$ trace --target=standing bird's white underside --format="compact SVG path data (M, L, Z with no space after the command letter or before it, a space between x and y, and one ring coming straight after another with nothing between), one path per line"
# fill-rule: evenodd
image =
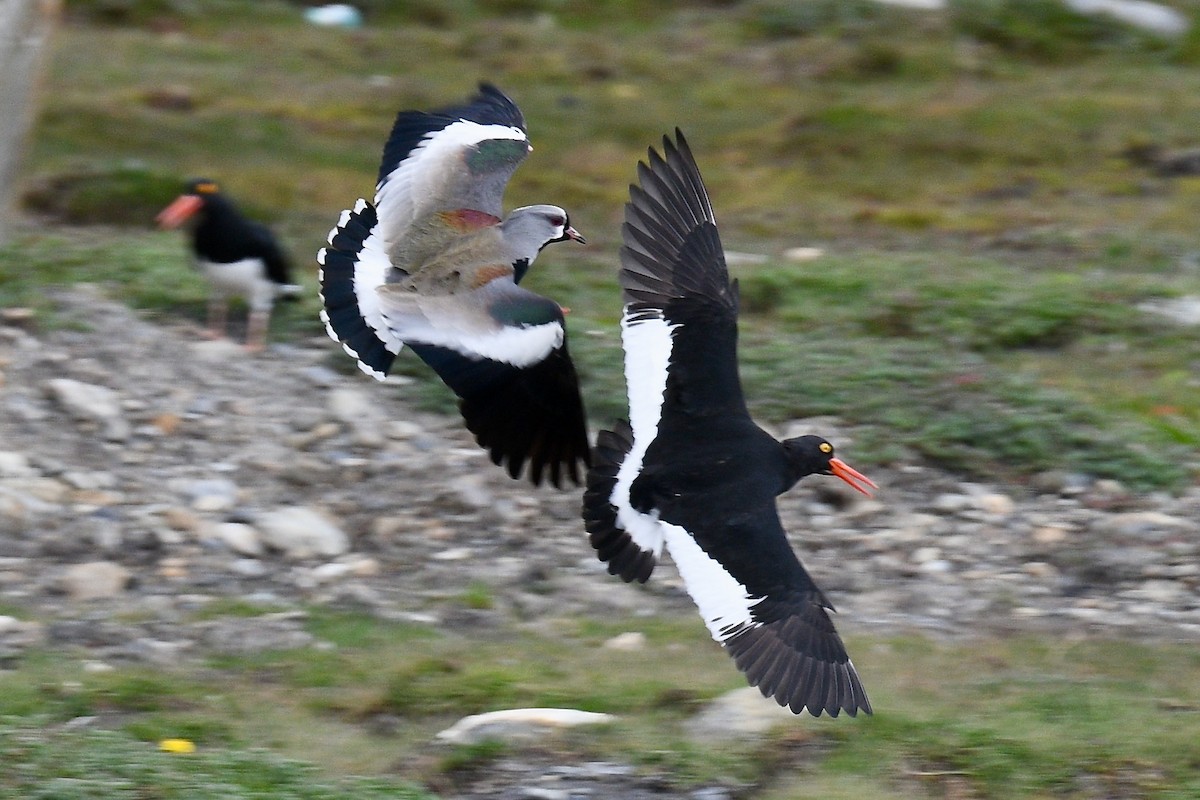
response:
M277 284L266 277L266 266L261 258L245 258L234 262L220 263L198 258L196 264L219 295L244 297L252 311L266 311L271 309L274 300L280 292L281 285Z
M713 639L723 645L731 634L748 626L756 627L761 624L753 621L751 609L765 598L751 597L744 586L740 583L717 561L709 556L697 543L692 535L682 527L668 523L659 522L665 534L666 546L684 582L686 590L696 604Z
M617 510L617 523L630 535L636 547L660 557L664 542L664 531L656 515L644 514L632 508L629 498L630 486L641 470L645 452L656 436L666 389L667 375L672 349L672 331L676 326L667 322L660 310L655 316L644 316L642 311L635 319L626 308L621 323L633 443L620 466L610 502Z
M461 159L463 149L491 139L510 139L527 142L527 134L516 127L459 120L427 136L376 187L375 204L379 214L379 226L384 240L395 241L403 237L411 224L430 210L419 210L417 204L428 198L439 197L447 175L457 175L462 168Z

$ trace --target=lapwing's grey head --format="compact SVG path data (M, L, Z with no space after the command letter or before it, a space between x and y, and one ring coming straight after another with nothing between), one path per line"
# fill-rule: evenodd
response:
M814 435L806 435L785 440L783 444L788 460L796 479L812 474L836 476L861 493L871 495L869 488L878 488L874 482L835 456L833 445L824 438Z
M514 209L504 222L505 236L516 242L522 250L532 244L535 254L548 244L565 241L569 239L586 244L584 237L572 227L567 212L559 206L540 204Z

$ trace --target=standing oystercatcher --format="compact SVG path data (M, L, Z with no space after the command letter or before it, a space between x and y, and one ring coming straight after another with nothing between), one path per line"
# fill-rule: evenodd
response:
M181 195L158 214L156 220L162 228L173 229L194 217L191 244L194 261L212 287L208 305L209 334L217 339L225 334L228 300L235 296L244 298L250 307L245 345L251 350L261 350L264 346L271 311L276 297L298 295L303 288L292 282L290 263L274 236L265 226L247 219L213 180L197 179L189 182Z
M583 515L591 543L610 572L627 581L647 581L665 545L713 638L729 652L750 683L796 713L806 708L814 716L872 710L859 678L825 610L833 608L799 562L786 537L774 499L808 474L835 475L863 493L876 484L835 457L832 445L816 435L777 441L751 421L740 384L737 361L738 287L730 282L713 212L698 169L681 132L676 130L677 144L664 136L662 157L651 148L648 163L639 163L640 186L632 186L623 229L620 280L625 305L621 322L631 419L599 434L584 498Z
M563 209L550 205L525 206L502 216L502 196L509 178L531 150L523 116L517 106L493 85L481 84L478 93L465 104L429 112L401 110L385 145L373 204L361 199L343 214L318 256L322 317L330 337L342 344L364 372L382 381L404 345L411 347L459 397L462 416L479 444L516 479L528 463L528 478L537 486L545 476L557 487L565 474L580 484L579 464L590 463L585 417L575 369L568 352L564 313L558 304L517 285L544 246L569 239L584 242Z

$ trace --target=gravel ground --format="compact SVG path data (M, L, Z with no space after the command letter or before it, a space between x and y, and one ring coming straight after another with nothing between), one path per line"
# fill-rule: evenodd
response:
M0 602L28 612L0 618L0 662L39 642L85 649L97 661L171 662L207 651L302 645L308 635L296 615L278 614L254 620L187 622L190 611L214 599L231 597L282 605L345 602L394 618L451 626L528 621L550 614L695 613L671 566L661 567L646 587L630 587L607 575L591 553L579 517L580 491L539 490L509 479L476 447L457 419L417 412L403 388L331 368L346 358L323 337L250 355L229 341L202 341L190 325L143 318L91 287L60 292L54 330L32 331L18 310L0 316ZM781 515L807 568L838 607L842 633L915 629L961 637L991 630L1042 630L1197 641L1200 629L1200 486L1180 496L1132 493L1117 482L1061 473L1040 474L1028 487L988 486L913 463L866 470L881 488L874 500L861 497L834 481L810 478L781 499ZM776 433L822 432L856 465L853 430L824 419L795 421ZM508 783L493 774L471 797L515 797L513 785L533 786L517 764ZM493 609L466 609L454 599L480 580L493 592ZM621 765L599 765L554 783L620 779ZM633 776L625 796L638 797ZM662 787L641 790L663 798Z

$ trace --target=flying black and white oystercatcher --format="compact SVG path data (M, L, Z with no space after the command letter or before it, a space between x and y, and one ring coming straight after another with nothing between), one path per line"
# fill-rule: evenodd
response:
M507 181L531 150L523 115L513 101L492 85L481 84L477 94L463 105L428 112L400 111L385 146L373 204L361 199L343 214L318 257L323 320L330 336L355 358L363 371L382 381L406 344L459 396L462 416L479 444L516 479L527 466L527 477L537 486L545 478L558 487L566 476L578 485L590 458L584 409L574 365L568 353L564 311L558 304L517 285L545 245L570 239L584 243L563 209L552 205L528 205L503 214L501 202Z
M682 133L676 130L676 143L664 136L662 155L651 149L626 207L620 275L624 306L621 323L631 420L599 434L584 496L583 515L590 541L611 574L645 583L666 547L713 638L727 650L752 685L796 714L806 708L812 715L871 712L863 686L826 611L833 608L800 563L785 537L775 499L807 474L835 475L863 493L876 484L835 457L831 443L811 434L779 442L751 421L740 384L737 360L738 287L730 281L711 205L697 166Z
M243 297L250 307L246 337L246 348L257 351L264 346L274 301L279 297L295 297L303 288L292 282L290 262L271 231L262 225L246 218L213 180L197 179L189 182L181 195L158 214L157 221L162 228L176 228L190 219L194 220L191 236L191 248L194 261L212 287L208 304L209 335L220 337L225 334L227 308L230 297Z

